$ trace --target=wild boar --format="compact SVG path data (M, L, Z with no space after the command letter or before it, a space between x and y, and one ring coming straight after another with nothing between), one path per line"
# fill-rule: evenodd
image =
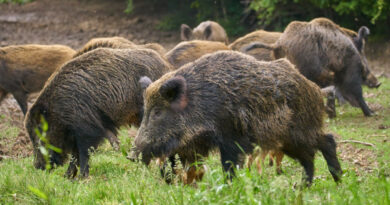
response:
M119 37L115 36L117 37L112 37L94 38L87 42L74 56L75 57L79 56L89 51L93 50L97 48L103 48L124 49L150 49L154 50L162 56L166 53L165 49L159 44L155 43L150 43L142 45L138 45L122 37Z
M168 61L168 62L172 64L174 68L178 69L179 68L183 65L196 60L197 59L206 54L212 53L221 50L229 50L229 49L225 44L218 42L212 41L194 40L192 41L188 41L182 42L177 45L166 54L165 57Z
M272 32L261 30L257 30L239 38L229 45L229 48L233 50L240 51L245 47L254 42L260 42L268 44L272 44L276 42L282 34L281 32ZM273 60L271 55L271 51L269 49L259 48L249 50L246 54L250 55L254 57L258 60L270 61Z
M162 158L170 158L178 154L185 166L191 165L201 156L207 156L211 150L217 149L220 153L222 166L225 171L234 175L233 166L242 165L243 152L250 155L257 144L264 150L278 150L291 157L298 160L304 168L306 173L306 181L310 184L313 178L314 166L313 162L316 151L320 150L327 162L330 171L335 181L340 181L341 169L336 154L336 144L332 135L324 133L323 126L324 104L319 87L304 77L285 59L270 62L258 61L252 57L235 51L219 51L212 54L207 55L174 71L167 73L155 82L142 80L142 87L147 87L144 96L144 117L134 142L135 146L134 150L135 156L141 155L143 162L148 163L153 157Z
M41 169L45 169L45 160L38 147L43 143L36 135L33 129L37 128L41 129L41 115L49 122L46 137L50 144L61 149L63 153L50 152L50 163L54 165L63 165L69 153L73 156L66 173L67 177L76 177L78 164L80 168L80 177L86 177L90 174L88 162L90 154L87 150L97 147L104 138L113 138L117 133L117 129L123 125L130 125L139 126L143 113L143 104L141 88L138 82L139 77L147 75L155 80L171 69L170 65L155 51L148 49L120 49L98 48L84 54L70 61L61 68L51 77L28 113L25 120L25 126L33 145L35 159L34 166Z
M224 29L221 25L216 22L212 21L205 21L201 23L196 27L193 31L188 25L184 24L181 25L181 41L198 40L202 40L217 41L222 42L228 45L228 37Z
M303 75L317 84L322 87L334 85L341 94L351 105L360 107L366 116L371 116L373 113L367 105L363 98L362 91L362 83L369 85L371 87L379 87L380 83L376 79L371 73L364 55L363 49L365 36L370 33L367 27L360 28L357 37L352 37L346 34L345 29L340 29L339 26L328 19L323 18L319 18L308 22L303 22L295 21L289 24L282 35L276 43L269 45L261 43L254 43L243 49L247 52L254 48L267 48L272 50L275 59L285 57L291 61L299 70Z
M26 45L14 45L0 48L0 102L5 98L8 93L12 94L18 103L23 113L26 114L28 108L27 103L27 99L29 94L40 91L51 74L63 64L72 58L75 52L72 48L61 45L43 45L30 44Z

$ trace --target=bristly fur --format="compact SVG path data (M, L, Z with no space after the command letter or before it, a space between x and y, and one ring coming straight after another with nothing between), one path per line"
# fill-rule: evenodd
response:
M192 30L188 25L184 24L181 25L181 40L183 41L196 40L200 40L217 41L225 43L225 45L228 45L229 43L228 37L224 29L221 25L216 22L207 20L209 21L207 21L201 22L197 27Z
M236 51L243 51L245 47L252 43L257 42L268 44L272 44L276 42L282 34L281 32L270 32L262 30L257 30L239 38L229 45L229 48ZM273 60L271 54L271 50L262 48L257 48L259 49L251 49L247 52L245 51L243 52L254 57L258 60L270 61Z
M325 18L316 18L309 22L293 21L288 25L279 39L275 44L267 45L263 43L252 44L245 49L247 52L252 48L264 48L271 49L274 59L285 57L295 65L303 75L317 84L322 87L333 85L341 92L342 96L348 100L351 105L360 107L366 116L374 114L369 108L363 98L361 84L363 83L370 87L379 87L380 83L370 71L363 51L364 43L364 38L369 32L365 26L360 29L358 34L348 29L342 28L330 20Z
M54 71L62 66L66 62L71 59L75 52L72 48L61 45L39 45L32 44L28 45L17 45L4 47L0 48L0 103L9 92L15 97L24 114L27 112L27 98L29 94L40 91L49 77Z
M60 165L64 162L68 153L72 154L80 164L82 177L88 175L88 149L95 147L104 139L116 134L119 127L123 125L132 125L139 126L143 115L142 110L143 105L142 92L138 82L139 78L146 75L154 81L171 69L170 65L154 51L149 49L120 49L98 48L84 54L67 63L52 76L28 113L25 122L26 128L33 143L39 141L35 135L34 128L39 127L40 114L45 117L49 126L47 137L51 144L64 150L60 157ZM38 169L44 167L44 161L40 152L36 150L35 164ZM68 171L70 176L74 176L77 171L75 162L71 161Z
M252 57L238 52L226 51L219 51L204 56L199 59L163 76L148 87L145 94L145 115L135 140L135 152L142 153L143 159L147 164L152 157L164 158L174 156L177 152L185 165L190 165L200 156L206 156L212 149L219 149L221 156L221 161L225 171L232 171L232 165L241 164L242 151L248 154L252 153L255 145L259 145L264 150L280 150L289 156L299 160L306 170L308 183L312 181L314 153L318 150L329 150L329 155L332 161L330 165L332 175L338 180L341 173L335 151L335 145L327 143L328 139L323 131L323 124L324 104L319 87L304 77L285 59L269 62L258 61ZM171 107L179 101L187 102L177 110ZM168 96L161 94L168 91L172 93Z
M164 55L166 51L165 50L162 46L156 43L150 43L142 45L137 45L134 43L122 37L107 37L103 38L94 38L87 42L73 57L77 57L85 53L95 49L98 48L103 48L124 49L150 49L154 50L162 56Z
M165 55L166 59L177 69L186 64L194 61L202 56L206 54L212 53L221 50L230 50L225 44L218 42L214 41L194 40L192 41L188 41L182 42L177 45L172 49Z

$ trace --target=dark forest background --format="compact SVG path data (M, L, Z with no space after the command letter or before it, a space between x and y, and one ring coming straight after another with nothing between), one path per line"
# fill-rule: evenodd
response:
M341 1L331 0L171 0L167 1L153 0L144 0L157 10L165 10L166 15L163 16L158 28L165 30L177 30L183 22L191 26L195 26L201 22L210 19L219 22L226 30L229 36L237 36L242 35L251 30L258 29L262 29L276 31L282 31L292 20L308 21L317 17L326 17L331 19L342 26L356 30L363 25L368 26L372 32L372 37L378 39L389 38L390 34L390 0L345 0ZM128 0L128 5L127 12L131 12L137 8L133 6L136 0Z

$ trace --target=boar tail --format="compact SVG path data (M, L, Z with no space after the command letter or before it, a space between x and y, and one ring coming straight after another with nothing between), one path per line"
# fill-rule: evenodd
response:
M260 42L256 42L252 43L247 46L245 46L242 50L241 48L241 52L247 53L248 52L251 50L258 48L262 48L270 50L274 50L274 45L272 44L268 44Z
M362 26L362 28L361 26L358 32L358 37L360 40L367 37L370 33L370 31L366 26Z

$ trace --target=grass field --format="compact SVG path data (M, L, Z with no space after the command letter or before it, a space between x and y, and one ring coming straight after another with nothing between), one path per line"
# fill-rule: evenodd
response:
M237 171L237 177L230 183L225 183L218 155L211 156L205 161L208 169L203 180L197 183L197 187L191 186L185 186L179 183L168 185L161 179L157 165L153 164L149 167L127 160L123 153L113 151L108 142L100 147L93 155L90 161L90 178L81 180L69 180L63 177L67 166L58 168L50 172L37 170L32 165L33 158L7 159L0 161L0 204L390 204L390 79L381 78L382 86L378 89L364 89L367 102L376 109L377 116L368 118L364 117L360 109L345 105L338 108L338 118L330 120L326 119L327 130L336 134L339 144L338 151L344 173L341 184L334 183L321 154L317 154L315 162L315 178L313 184L310 188L301 188L302 167L295 161L285 157L282 164L284 174L276 176L274 167L266 167L260 176L255 169L242 169ZM129 150L132 140L128 136L128 127L120 130L121 150ZM0 137L15 137L18 133L16 128L10 127L6 133L0 133ZM373 144L374 146L345 142L345 140L356 140Z

